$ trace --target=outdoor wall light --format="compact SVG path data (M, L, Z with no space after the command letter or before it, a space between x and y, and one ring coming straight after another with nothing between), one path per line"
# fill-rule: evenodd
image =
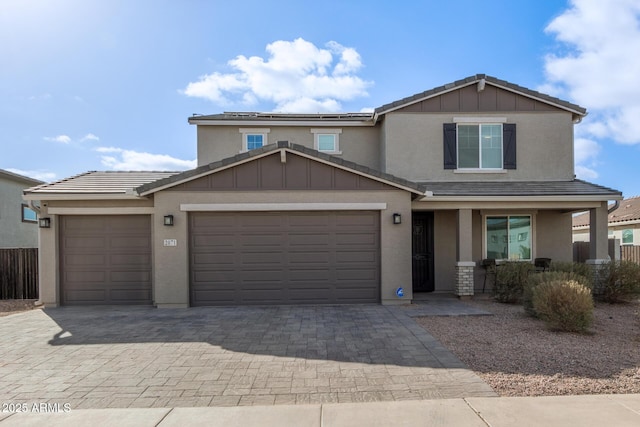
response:
M174 224L174 219L173 215L165 215L164 218L164 225L167 226L173 226Z
M51 224L51 222L50 218L46 217L42 218L41 218L38 220L39 228L50 228Z
M401 224L402 218L401 219L401 214L397 213L394 213L393 216L393 224L397 224L395 225Z

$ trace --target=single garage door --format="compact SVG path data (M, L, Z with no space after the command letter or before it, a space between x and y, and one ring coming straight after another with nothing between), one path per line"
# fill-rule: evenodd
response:
M61 303L66 305L125 304L152 304L151 279L151 224L149 215L114 215L112 216L60 216Z
M378 211L354 212L322 212L267 212L191 213L190 221L191 304L195 306L212 305L322 304L351 303L377 303L380 298L380 257L379 216Z

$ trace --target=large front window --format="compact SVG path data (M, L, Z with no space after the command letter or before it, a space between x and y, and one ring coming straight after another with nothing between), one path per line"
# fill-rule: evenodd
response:
M503 157L502 150L502 124L459 124L457 129L458 163L458 168L465 169L502 169L503 165L502 161Z
M532 246L532 236L531 215L523 215L521 216L488 216L486 219L486 250L487 254L486 258L490 258L498 260L531 260Z

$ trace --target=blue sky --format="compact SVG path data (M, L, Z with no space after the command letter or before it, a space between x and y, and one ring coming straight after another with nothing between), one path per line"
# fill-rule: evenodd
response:
M191 0L25 0L0 2L0 168L50 181L91 170L182 170L195 166L196 148L195 128L186 123L192 113L211 114L226 111L364 111L473 74L484 73L579 104L590 113L576 128L576 172L579 178L622 190L627 197L640 194L637 172L640 150L640 2L636 0L519 0L469 0L380 2L343 0L318 2L246 0L242 2Z

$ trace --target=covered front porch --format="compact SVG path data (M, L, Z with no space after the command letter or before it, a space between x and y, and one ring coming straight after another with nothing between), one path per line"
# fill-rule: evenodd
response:
M591 217L591 239L592 243L590 257L587 262L595 267L607 260L607 201L600 200L580 201L548 201L504 200L485 201L471 200L431 200L427 197L412 204L412 255L413 289L414 299L427 292L449 294L464 298L471 297L479 293L492 291L493 279L486 280L487 269L483 266L483 260L492 260L498 264L510 261L534 263L536 258L547 258L554 261L571 262L573 258L571 225L573 213L588 210Z

